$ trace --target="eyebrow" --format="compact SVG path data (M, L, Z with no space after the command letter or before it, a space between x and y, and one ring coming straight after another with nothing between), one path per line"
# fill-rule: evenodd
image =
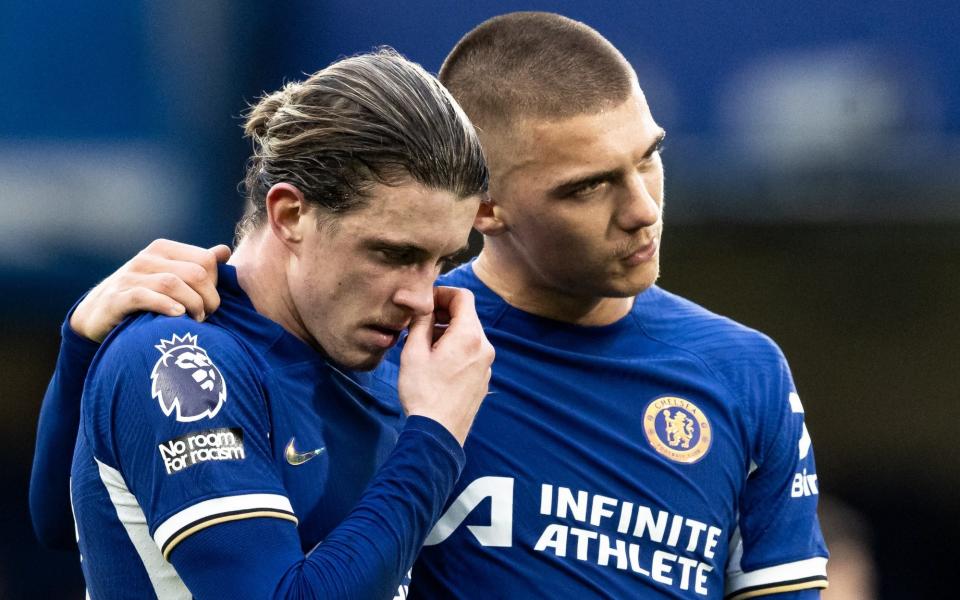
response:
M550 196L556 198L564 198L580 188L607 181L614 181L622 176L622 169L614 169L595 173L562 182L553 187L549 192Z
M548 193L551 197L558 198L565 197L579 188L608 181L615 181L623 177L623 173L622 169L616 169L598 172L568 180L560 182L551 189ZM666 136L666 131L661 128L659 134L643 154L644 159L649 158L662 144Z
M364 243L365 246L372 250L387 249L400 253L408 253L419 260L423 260L431 254L427 249L412 243L395 241L384 238L373 238ZM453 252L442 257L445 259L456 257L470 251L469 244L465 244Z
M644 154L644 159L652 155L654 151L658 150L662 145L665 139L666 135L666 129L661 128L658 136Z

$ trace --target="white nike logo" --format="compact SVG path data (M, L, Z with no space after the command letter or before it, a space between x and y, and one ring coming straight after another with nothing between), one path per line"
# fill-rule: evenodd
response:
M298 452L295 448L294 444L295 438L291 438L285 449L285 460L291 465L298 466L303 464L315 457L325 452L325 447L320 448L305 452Z

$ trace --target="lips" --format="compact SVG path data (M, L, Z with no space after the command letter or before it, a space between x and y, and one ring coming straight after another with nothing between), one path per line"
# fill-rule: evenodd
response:
M398 322L390 323L376 323L371 325L373 328L382 330L386 332L392 332L398 334L410 326L410 319Z
M381 332L388 335L399 335L406 326L392 326L370 325L369 328L376 331Z
M386 349L392 347L398 340L402 332L409 325L406 323L390 324L386 325L380 324L373 324L365 326L365 330L369 333L368 337L371 343L375 346Z
M649 261L654 258L658 249L659 242L659 238L654 238L646 243L635 248L629 252L621 256L620 260L624 262L629 266L635 266Z

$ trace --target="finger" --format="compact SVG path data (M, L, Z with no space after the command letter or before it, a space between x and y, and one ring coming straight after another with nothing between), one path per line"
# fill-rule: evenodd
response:
M449 315L448 321L450 330L479 327L479 319L476 313L473 294L468 290L460 288L437 286L435 290L435 310L444 311Z
M408 333L402 354L421 352L431 347L433 342L432 336L433 326L433 319L432 314L428 314L414 317L408 328Z
M196 320L203 320L206 316L203 299L197 291L186 283L179 277L171 273L154 273L156 274L141 275L137 281L138 285L132 286L131 290L139 299L138 290L144 288L152 292L166 296L168 300L178 303L185 307L187 313Z
M219 308L220 300L219 293L216 287L218 280L218 274L217 265L221 263L226 263L232 255L232 251L230 247L224 244L220 244L210 248L209 252L213 254L215 262L214 267L210 281L210 290L198 290L204 299L205 309L208 315L215 311Z
M150 254L143 254L130 261L126 267L128 271L127 276L135 278L139 275L154 274L170 274L177 277L186 285L193 289L200 297L202 301L202 309L205 314L211 314L219 307L220 299L216 286L217 280L215 267L212 273L201 265L190 261L177 260ZM216 265L212 258L213 252L204 250L210 253L210 263ZM162 293L164 289L152 288Z
M448 329L451 317L449 312L446 308L435 305L435 309L433 313L434 321L432 333L432 340L435 346L436 343Z
M438 308L440 307L434 309L434 318L437 324L449 324L451 318L449 312L444 308Z
M206 254L212 251L201 247L161 238L153 241L139 253L176 260L183 260L193 262L200 262Z
M209 251L213 253L217 263L225 263L230 257L232 252L229 246L222 244L220 244L210 248Z
M448 329L448 325L444 323L434 323L432 330L432 341L434 345L442 336L446 331Z
M140 287L127 290L118 296L126 296L124 310L117 322L125 316L133 312L142 311L152 312L173 317L183 315L186 310L184 306L167 295L145 287Z
M209 315L218 309L220 304L220 296L216 286L218 278L216 268L211 272L204 268L200 267L196 264L183 261L175 261L172 265L173 273L177 275L201 297L205 314Z
M144 255L153 257L197 264L206 270L215 283L217 272L217 265L221 258L225 261L229 256L229 248L222 245L209 249L164 239L158 239L147 246L138 256Z

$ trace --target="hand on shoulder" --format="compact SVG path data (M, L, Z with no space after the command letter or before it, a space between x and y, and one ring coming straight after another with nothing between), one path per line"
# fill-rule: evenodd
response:
M70 319L70 327L79 335L101 343L108 333L125 317L135 312L146 311L177 317L185 313L198 320L202 320L219 307L220 299L216 289L218 263L226 261L230 256L230 249L223 244L207 249L159 238L152 243L96 286L77 307Z

